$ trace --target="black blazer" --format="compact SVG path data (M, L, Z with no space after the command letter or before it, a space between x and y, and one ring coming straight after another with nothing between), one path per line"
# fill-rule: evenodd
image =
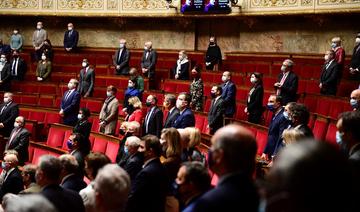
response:
M19 108L17 104L13 102L11 102L3 111L0 115L0 123L3 123L4 126L5 127L0 129L0 133L5 137L9 137L9 136L11 132L14 127L15 118L19 116ZM3 103L1 104L0 105L0 110L1 112L2 108L6 105Z
M71 190L65 189L58 185L52 184L54 185L48 185L43 188L41 192L41 194L47 198L56 208L58 212L84 212L85 210L81 196L76 192Z
M69 91L69 90L65 92L61 102L61 109L63 109L64 115L63 119L63 123L66 125L74 126L76 123L78 119L77 116L79 111L80 105L80 95L78 91L74 90L66 100L65 99L66 96Z
M297 126L299 127L294 127L303 133L305 137L310 138L314 138L313 132L312 131L308 126L307 124L303 124L301 125Z
M83 96L87 93L89 97L91 97L93 93L95 80L95 73L94 69L89 67L87 72L85 74L85 70L86 68L81 69L80 71L79 84L77 89L81 96Z
M162 127L163 129L163 113L156 105L152 113L149 118L148 126L148 130L146 133L146 119L147 117L145 117L143 124L143 135L151 134L156 136L159 138L160 138ZM151 109L150 109L147 115L150 113Z
M82 178L78 175L73 174L68 177L61 183L61 187L77 192L80 192L80 190L84 189L87 185Z
M259 197L255 186L251 179L247 176L241 173L233 173L221 182L214 188L204 194L196 201L195 206L193 211L200 212L207 212L230 211L236 211L257 212L259 203Z
M165 121L164 128L168 128L172 127L175 121L179 115L180 112L179 109L174 106L174 108L171 112L170 114L169 112Z
M0 85L0 91L10 91L11 87L11 66L9 62L6 62L1 72L0 71L1 78L0 80L3 81Z
M130 57L130 52L125 46L120 57L120 60L119 57L120 49L116 51L113 62L114 66L120 65L119 66L121 67L118 69L116 69L117 74L129 75L129 69L130 69L129 65Z
M25 128L20 128L20 130L11 141L11 142L9 145L10 139L12 136L18 129L14 128L11 133L10 136L9 140L6 145L5 150L10 150L12 149L17 151L18 153L19 166L20 165L24 165L24 163L28 161L29 157L28 153L29 139L30 135L29 131Z
M174 123L172 127L179 129L182 128L190 127L194 127L195 125L195 117L191 109L190 108L186 108L181 114L179 114Z
M189 61L180 65L179 76L178 80L189 80ZM174 77L174 79L177 71L177 65L176 63L172 70L172 73Z
M71 36L69 36L69 32L71 31L67 30L64 35L64 48L72 48L74 50L77 46L79 38L79 34L78 31L77 31L73 29L72 32Z
M338 82L339 82L340 72L340 67L338 63L337 63L334 59L326 70L326 66L325 64L322 68L322 71L320 79L320 83L322 83L321 93L323 94L332 95L336 95Z
M280 87L281 92L280 96L281 95L283 99L283 105L285 105L289 102L296 102L297 98L298 82L298 77L294 72L290 71L283 84L281 88ZM278 82L280 82L282 78L284 73L280 73L280 74L278 77Z
M128 157L124 165L123 166L124 170L129 174L131 181L132 182L134 182L136 175L142 170L142 166L144 162L144 158L142 153L138 152Z
M352 67L354 69L359 68L360 70L360 44L359 44L354 47L352 57L350 63L350 67Z
M225 111L225 115L228 117L232 117L236 112L236 86L233 82L229 81L229 82L222 84L222 97L224 101Z
M3 196L8 193L18 194L20 191L24 190L23 180L21 175L21 171L16 167L6 178L0 188L0 200L2 200Z
M139 212L143 211L152 212L164 212L166 194L167 192L168 179L166 170L158 158L156 158L148 163L138 174L132 184L132 188L130 192L126 211L131 212Z
M13 68L13 63L16 59L17 58L13 58L10 63L11 71L12 79L21 80L25 79L24 78L25 73L27 69L27 65L25 61L22 58L18 57L17 66L17 74L15 77L13 74L15 70L16 67L15 64ZM14 67L14 71L13 69Z
M216 102L214 105L214 103L215 99L212 100L210 110L208 114L208 122L210 129L210 133L213 134L220 128L224 125L223 120L224 122L224 111L225 113L224 101L221 96L220 97Z
M87 120L83 121L78 121L74 128L73 127L73 131L74 133L78 133L82 135L83 135L83 136L87 141L89 138L89 136L91 131L92 123L91 123Z
M145 75L149 78L153 78L155 74L155 68L157 60L157 54L155 50L153 49L150 51L147 59L146 56L147 51L144 51L141 61L141 68L146 68L148 69L148 73Z
M264 89L262 85L259 84L255 86L255 89L250 96L250 97L247 101L247 107L248 113L257 115L262 114L263 110L263 101Z

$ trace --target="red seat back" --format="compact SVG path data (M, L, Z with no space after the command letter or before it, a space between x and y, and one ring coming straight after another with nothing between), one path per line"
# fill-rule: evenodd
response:
M330 123L327 130L325 138L325 141L335 144L336 144L336 134L337 128L335 123Z
M327 126L328 128L328 123L326 119L321 118L317 118L314 123L313 132L315 139L320 140L324 140L326 134Z
M49 130L48 137L46 143L46 145L53 147L62 147L65 133L65 130L60 128L55 127L51 127Z
M39 158L43 155L46 155L50 153L46 150L40 148L36 148L35 146L34 151L31 163L34 164L38 164L38 162Z
M115 162L119 147L119 143L109 141L108 143L107 141L107 144L105 154L110 158L112 162Z
M259 130L258 129L256 136L257 146L258 144L257 154L260 155L262 154L264 150L267 143L267 139L268 133L267 131Z
M92 149L93 152L98 152L105 153L108 141L104 139L99 137L95 137L94 142Z

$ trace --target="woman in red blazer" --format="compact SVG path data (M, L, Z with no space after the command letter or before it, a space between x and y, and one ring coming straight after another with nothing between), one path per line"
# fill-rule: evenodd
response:
M128 107L126 111L128 115L125 117L125 121L131 122L132 121L136 121L140 124L142 124L143 117L142 108L142 104L139 98L135 96L133 97L132 97L127 101L129 102Z

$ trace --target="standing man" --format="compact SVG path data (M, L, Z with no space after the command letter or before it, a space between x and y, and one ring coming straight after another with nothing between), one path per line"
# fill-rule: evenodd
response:
M22 179L21 172L18 168L18 159L16 155L14 154L6 154L2 163L4 164L2 168L5 173L5 178L0 188L0 200L2 200L4 195L8 193L18 194L18 193L24 189L23 181Z
M80 74L78 90L81 96L85 97L91 97L93 93L94 88L95 76L95 72L93 68L91 67L90 66L88 61L85 57L82 62L82 69L80 70Z
M189 103L191 100L191 98L189 94L185 93L180 93L178 96L176 103L176 107L178 108L180 112L172 127L179 129L182 128L190 127L194 127L195 125L195 119L194 115L192 111L189 107Z
M160 138L162 127L163 129L163 113L160 108L157 107L157 98L153 95L149 95L146 101L146 105L149 109L147 114L146 115L143 125L143 135L147 135L149 134L154 135Z
M61 102L61 106L59 114L63 119L63 124L71 126L75 126L78 120L77 116L79 111L80 105L80 95L78 91L76 89L79 83L76 79L70 79L70 80L68 84L68 88L69 90L65 92Z
M164 108L168 110L168 113L166 119L165 118L164 128L168 128L172 127L175 121L179 115L180 111L179 110L176 106L176 96L172 94L166 94L165 97L164 102L163 104Z
M10 63L7 62L7 59L5 54L1 54L0 57L0 91L10 91L11 85L11 67Z
M68 23L68 30L65 32L64 37L64 42L63 40L65 50L68 52L72 52L76 50L79 38L79 34L78 31L75 30L73 25L72 23Z
M231 80L231 74L229 71L225 71L226 72L223 72L222 79L223 83L222 86L222 97L224 101L225 111L225 117L232 118L236 112L236 86Z
M106 92L107 97L105 100L100 112L99 116L100 124L100 132L109 135L114 135L117 123L118 117L118 112L119 102L117 98L116 97L117 88L111 85L107 87L107 94Z
M224 125L224 101L222 98L222 87L219 85L214 85L211 90L211 96L212 98L210 110L208 114L208 123L210 131L210 134L213 134L220 128Z
M19 115L19 108L17 104L13 102L13 94L7 91L4 95L3 101L4 101L0 106L0 134L4 137L9 137L10 133L13 129L15 120Z
M359 32L356 36L355 41L355 45L353 51L352 57L350 63L350 67L349 69L351 74L358 76L359 76L360 72L360 34Z
M18 157L19 165L23 166L25 162L27 162L29 158L28 151L30 133L29 132L25 127L25 118L21 116L18 116L15 120L14 124L14 128L11 133L8 142L6 143L5 150L16 150L18 154Z
M141 64L142 72L145 77L149 78L149 84L151 88L154 88L155 86L154 82L155 78L155 68L157 60L157 55L156 51L152 48L152 43L153 42L149 41L145 43L143 57L142 55Z
M292 60L288 59L285 59L281 67L281 72L278 77L278 80L274 85L276 91L276 95L280 95L282 97L283 103L281 104L285 105L289 102L296 102L297 98L298 80L298 76L292 71L293 69L294 64Z
M324 95L336 95L338 83L340 80L340 65L336 62L335 57L335 52L332 50L328 50L330 51L326 51L326 53L324 57L325 61L325 63L322 69L322 73L321 74L319 87L320 89L320 93Z
M126 47L126 40L124 39L120 39L119 49L115 52L113 63L115 67L115 71L116 75L127 75L129 74L129 70L130 52Z
M11 67L11 73L12 79L18 80L21 81L24 79L24 76L27 69L27 65L25 61L21 58L18 51L16 50L14 50L12 55L12 59L10 63Z
M341 41L340 37L333 37L332 40L331 47L334 52L334 59L339 65L339 77L341 78L343 72L345 61L345 51L343 47L341 45ZM341 80L337 81L340 82L340 81Z
M35 60L38 61L41 59L41 53L42 55L41 48L43 46L44 42L48 37L47 36L47 31L43 29L43 23L41 22L37 22L36 30L34 31L32 39L32 43L35 51Z

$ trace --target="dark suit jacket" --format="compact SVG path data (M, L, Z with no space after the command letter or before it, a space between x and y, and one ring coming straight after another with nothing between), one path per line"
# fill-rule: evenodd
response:
M284 116L283 113L283 108L275 117L274 114L271 122L269 126L267 143L263 153L268 154L269 157L276 154L276 153L282 146L282 140L283 142L282 135L283 131L287 128L290 123L289 122Z
M157 54L155 50L153 49L151 49L147 58L146 59L146 55L147 51L144 51L141 61L141 68L146 68L148 69L148 73L144 75L149 78L154 78L155 72L155 68L157 60Z
M263 99L264 89L262 85L256 85L255 89L250 96L250 101L247 101L247 109L250 114L259 115L260 115L260 117L263 112Z
M0 133L5 137L9 137L9 136L11 132L14 127L14 123L17 116L19 116L19 108L17 104L13 102L11 102L3 111L0 115L0 123L3 123L4 126L5 127L0 129ZM0 112L2 109L5 105L3 102L0 106Z
M0 188L0 200L2 200L3 196L8 193L18 194L20 191L24 190L23 180L21 174L21 172L17 167L9 174L8 175Z
M1 77L1 81L3 81L0 85L0 91L10 91L11 87L11 66L9 62L6 62L1 72L0 73Z
M210 129L210 133L213 134L220 128L224 125L224 112L225 110L224 105L224 101L221 96L220 97L216 102L214 105L214 103L215 99L212 100L210 110L208 114L208 122Z
M156 105L152 113L149 118L148 126L148 130L146 133L146 115L145 117L143 125L143 135L145 135L149 134L157 136L159 138L160 138L162 127L163 129L163 113ZM150 109L147 115L150 113L151 109Z
M83 121L78 121L74 128L73 127L73 132L78 133L80 133L87 141L89 138L89 136L91 131L92 123L91 123L87 120Z
M12 59L9 65L10 65L11 69L11 71L12 79L21 80L25 79L24 78L25 73L27 69L27 65L25 61L21 58L19 56L17 64L17 75L15 76L14 77L13 73L15 70L16 67L15 64L13 68L13 63L15 60L15 58ZM14 67L14 71L13 69Z
M129 174L131 181L132 182L136 181L135 180L136 175L142 170L142 166L144 162L144 158L142 153L138 152L133 155L129 156L123 165L124 170Z
M195 125L195 118L193 113L190 108L186 108L183 112L179 114L179 115L175 121L172 127L179 129L182 128L190 127L194 127Z
M228 82L223 84L222 87L222 97L224 101L225 109L225 116L230 117L231 117L235 114L236 110L236 87L234 83L230 81Z
M78 31L77 31L73 29L72 32L71 36L69 36L69 32L71 31L67 30L64 35L64 39L63 44L64 42L64 48L72 48L74 50L77 46L79 38L79 34Z
M78 175L83 176L84 172L85 162L84 163L85 159L85 158L88 153L84 153L79 150L75 150L70 153L70 154L74 156L76 159L78 163L79 167L78 171L80 171L76 174L80 174Z
M141 212L145 211L150 212L164 212L165 206L165 201L167 190L168 180L166 171L164 167L158 158L156 158L148 163L138 174L132 184L132 188L129 195L128 203L126 211L137 212Z
M170 114L169 112L165 121L164 128L168 128L172 127L175 121L179 115L180 112L179 109L174 106L174 108L171 112Z
M298 77L294 72L290 71L283 84L281 88L280 87L281 92L280 96L281 95L283 99L283 105L285 105L289 102L296 102L297 98L296 93L297 95L298 85ZM278 77L278 82L280 82L282 78L284 73L280 73L280 74Z
M121 55L120 60L119 57L120 49L116 51L113 62L115 66L119 65L121 67L118 69L116 69L117 74L128 75L129 73L129 69L130 69L129 65L130 57L130 52L125 46L124 48Z
M234 211L241 212L239 211L254 212L258 212L259 198L257 190L252 181L249 177L241 173L236 173L228 176L218 184L215 188L210 190L201 196L196 202L193 211L199 212L203 212Z
M313 132L312 131L308 126L307 124L301 124L303 125L299 125L298 127L294 127L296 128L303 133L305 137L310 138L314 138Z
M61 102L61 109L63 109L64 115L63 119L63 123L66 125L74 126L78 120L77 117L79 111L80 105L80 95L78 91L74 90L66 100L65 99L66 96L69 91L69 90L65 92Z
M354 69L359 68L360 70L360 44L359 44L355 46L353 52L352 57L350 63L350 67L352 67Z
M189 61L180 65L179 76L178 80L189 80ZM172 70L172 73L174 77L175 77L175 76L177 72L177 65L176 63Z
M337 63L334 59L326 70L326 66L325 64L322 68L322 71L320 79L320 83L322 83L322 87L320 91L322 94L331 95L336 95L338 82L339 82L340 74L340 67L338 63Z
M49 185L44 187L41 192L41 194L47 198L57 209L58 212L84 212L85 208L83 204L83 201L81 197L77 192L63 188L58 185Z
M68 177L61 183L61 187L78 192L86 187L87 185L82 178L78 175L73 174Z
M86 68L81 69L80 73L79 84L78 89L77 89L81 96L83 96L88 93L89 96L91 97L93 93L95 80L95 73L94 69L89 67L87 72L85 73Z
M9 150L13 149L17 151L18 153L19 166L20 165L24 165L24 163L28 161L29 157L28 152L29 140L30 134L26 128L20 128L20 130L11 141L10 145L9 143L13 133L17 133L15 132L19 129L14 128L11 133L10 136L9 140L6 145L5 150Z

